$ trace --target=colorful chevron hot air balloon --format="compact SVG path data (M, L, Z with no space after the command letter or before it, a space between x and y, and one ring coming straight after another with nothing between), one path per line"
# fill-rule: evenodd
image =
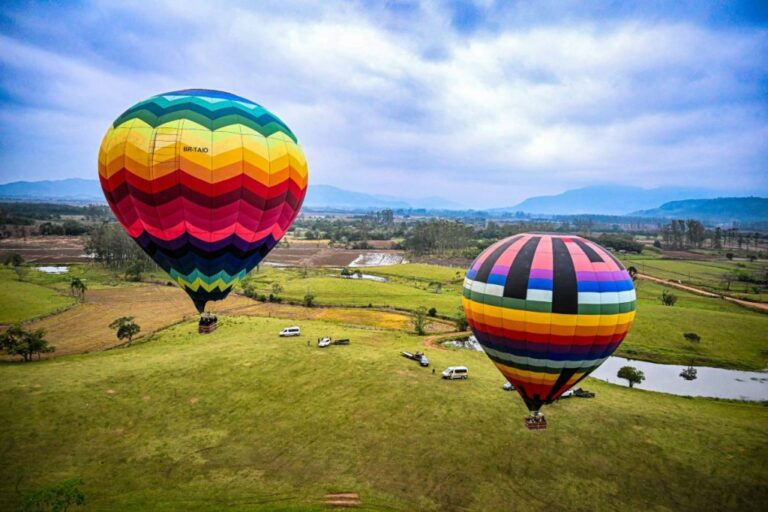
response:
M225 92L197 89L176 91L152 97L133 106L116 119L104 136L99 153L99 171L101 184L109 205L126 231L190 296L201 313L206 301L224 299L235 284L260 262L284 235L298 213L306 192L308 175L306 160L294 134L279 118L252 101Z
M627 334L635 314L636 297L632 280L622 264L605 249L594 243L576 236L537 234L521 234L497 242L481 253L467 272L463 292L463 305L471 329L488 356L519 393L532 413L525 423L532 428L543 423L539 411L592 372L612 354Z

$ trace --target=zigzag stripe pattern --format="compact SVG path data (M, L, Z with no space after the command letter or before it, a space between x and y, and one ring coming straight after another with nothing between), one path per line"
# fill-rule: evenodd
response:
M161 94L138 103L119 116L105 134L99 153L99 175L103 191L118 220L130 235L191 297L201 313L209 300L220 300L262 260L283 236L299 212L307 189L308 173L306 159L294 133L278 118L261 106L244 98L220 91L192 89Z
M634 319L636 298L632 280L622 264L600 246L576 236L522 234L499 241L482 252L468 270L464 281L463 304L469 325L488 356L515 387L531 410L536 412L542 405L550 403L588 375L613 353L625 337Z

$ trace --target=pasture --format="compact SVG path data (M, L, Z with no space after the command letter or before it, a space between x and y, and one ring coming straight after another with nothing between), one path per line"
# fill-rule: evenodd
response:
M436 368L465 363L472 373L469 381L447 382L398 355L399 350L420 348L422 338L387 330L350 328L327 322L302 321L303 337L283 340L275 335L285 322L275 318L226 317L213 335L197 336L194 323L183 323L153 335L152 341L124 349L53 359L35 364L0 364L0 429L5 463L0 466L0 509L13 509L23 491L77 476L83 478L88 510L324 510L323 495L333 492L358 492L365 510L581 510L700 509L761 510L767 498L768 408L755 404L675 397L586 380L584 386L598 394L594 400L563 400L546 410L552 427L544 432L527 432L521 421L526 411L517 395L501 391L502 378L484 355L467 351L432 349L426 351ZM352 345L321 350L304 342L323 335L351 337Z

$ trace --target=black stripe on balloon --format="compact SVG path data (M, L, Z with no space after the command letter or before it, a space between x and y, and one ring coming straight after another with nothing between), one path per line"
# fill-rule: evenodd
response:
M577 369L573 368L564 368L562 372L551 389L545 400L548 403L552 401L554 397L558 396L562 392L564 387L567 383L570 378L576 373Z
M486 283L493 267L496 262L504 251L505 251L516 241L523 235L516 235L503 243L492 252L484 261L474 279L476 281Z
M521 299L525 299L527 295L528 282L533 259L541 237L535 236L528 240L523 246L516 256L510 267L504 289L504 297Z
M590 262L604 262L603 258L592 248L588 245L582 240L578 239L572 239L583 251L587 256Z
M564 241L559 238L552 238L553 254L553 281L552 312L564 314L578 314L578 290L576 273L571 256Z

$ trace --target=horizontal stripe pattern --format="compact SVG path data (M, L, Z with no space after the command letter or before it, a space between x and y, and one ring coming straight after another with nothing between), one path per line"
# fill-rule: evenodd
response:
M516 388L530 409L537 410L543 405L551 402L590 373L615 351L628 332L634 319L636 298L633 282L624 268L607 250L592 242L576 236L540 234L522 234L495 243L478 256L467 272L463 288L463 304L470 327L489 357Z
M129 234L191 297L201 312L208 300L220 300L262 260L283 236L299 212L307 189L308 172L306 160L294 134L281 120L259 105L244 98L224 92L193 89L162 94L136 104L117 118L104 136L99 153L99 177L106 198L117 218Z

